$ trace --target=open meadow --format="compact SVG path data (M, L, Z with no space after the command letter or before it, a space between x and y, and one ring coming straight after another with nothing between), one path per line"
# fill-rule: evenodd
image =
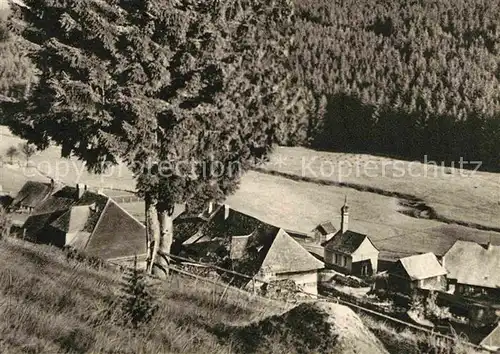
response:
M334 182L350 183L369 188L376 188L386 192L412 195L422 200L428 206L434 209L436 213L446 218L469 223L475 223L491 227L500 227L500 174L494 173L472 171L478 163L472 162L463 162L464 168L460 170L460 158L458 157L454 167L442 167L440 161L434 161L438 166L433 166L431 161L427 164L369 155L343 153L321 152L304 148L278 147L272 156L270 161L263 169L287 174L292 177L305 178L323 183Z
M485 243L491 240L494 244L500 244L500 233L452 224L426 218L419 218L403 213L400 194L410 194L421 200L439 215L465 222L479 223L488 227L500 227L500 221L497 216L500 212L498 174L464 171L462 176L458 170L447 174L448 169L439 167L437 172L423 164L402 161L365 155L317 152L309 149L279 147L271 157L271 161L260 171L251 171L243 176L239 190L226 200L232 207L280 227L297 231L308 232L321 222L331 220L337 228L340 223L340 209L347 195L350 208L349 229L368 234L380 250L382 258L389 259L421 252L444 253L458 238ZM71 185L80 182L96 188L104 188L104 192L116 199L125 209L140 220L144 220L144 204L139 201L128 203L127 198L133 195L125 190L134 190L134 181L130 172L122 164L103 177L86 172L81 163L72 159L61 159L57 148L52 147L32 157L32 164ZM4 190L15 192L29 179L47 179L32 167L28 171L23 167L8 165L4 156L4 163L0 170L0 182ZM6 128L1 128L0 154L4 155L7 147L20 144L21 140L11 135ZM357 189L336 185L335 182L350 182L362 187ZM340 178L336 168L332 174L329 167L344 163ZM355 166L365 167L368 163L369 169L360 168L361 173L348 173L347 169L355 170ZM398 178L401 169L413 172ZM379 189L385 193L372 192L369 188ZM277 172L292 176L271 175ZM303 178L307 180L293 180Z

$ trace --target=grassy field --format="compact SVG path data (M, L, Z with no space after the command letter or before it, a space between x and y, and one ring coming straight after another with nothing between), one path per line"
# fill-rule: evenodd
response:
M500 233L483 231L456 225L449 225L433 220L414 218L400 213L399 199L342 187L319 185L312 183L299 181L252 171L244 176L240 188L236 194L229 197L227 202L235 208L273 224L299 231L308 231L323 220L332 220L336 227L340 226L340 209L347 195L350 207L349 228L359 232L367 233L381 252L381 257L390 259L420 252L434 252L438 254L444 252L458 239L463 239L487 242L491 239L496 243L500 243Z
M451 219L497 227L500 227L500 220L497 216L500 212L500 173L477 172L459 168L459 156L453 168L443 167L437 161L438 167L431 166L431 161L427 164L359 154L320 152L303 148L278 147L265 169L269 170L327 181L352 183L364 186L378 188L388 192L393 192L413 195L423 200L440 215ZM475 167L474 163L464 164L465 167Z
M472 173L439 168L435 171L424 164L406 162L373 156L318 152L302 148L282 148L277 149L264 169L301 177L307 177L322 181L324 185L252 171L244 176L239 190L226 200L232 207L281 227L304 232L309 231L322 221L332 220L338 228L340 219L339 210L347 195L351 209L349 227L353 230L369 234L384 258L395 258L421 252L443 253L458 239L500 244L500 233L444 223L439 221L412 217L401 213L400 198L390 193L411 194L420 199L442 216L466 222L473 222L493 227L500 227L500 222L497 216L500 212L498 174L480 172ZM85 171L81 162L59 158L59 150L54 147L40 153L33 158L33 164L43 171L53 172L64 182L71 184L81 182L97 188L109 188L104 191L114 198L131 195L123 190L134 189L133 175L123 166L119 166L104 176L93 175ZM4 164L0 169L0 182L5 190L17 191L30 176L35 175L30 179L42 179L46 177L21 168ZM0 128L0 155L10 146L19 144L21 140L11 135L6 128ZM326 184L339 181L359 184L363 187L379 188L387 193L383 194ZM140 220L144 220L144 207L142 202L121 204L124 208ZM339 177L337 167L341 163L345 164ZM409 173L399 177L401 169Z
M264 354L277 353L303 354L313 352L321 354L368 352L376 354L387 354L382 344L364 326L360 319L347 307L336 304L303 304L299 306L262 298L232 288L221 283L217 285L172 274L167 281L152 284L158 310L148 325L134 329L117 321L121 317L120 306L116 301L121 295L122 274L111 269L96 269L68 258L58 249L28 243L13 239L0 240L0 348L0 352L6 354L28 353L45 354L73 353L106 354L233 353L237 354L250 353Z
M257 299L245 298L239 293L229 291L223 294L224 288L209 286L205 284L174 277L158 289L160 308L151 325L153 330L141 329L137 333L104 320L102 314L108 305L106 300L116 296L121 278L119 273L108 271L98 271L65 258L62 252L55 249L10 241L0 242L0 308L0 352L7 354L20 353L117 353L232 353L230 345L220 343L217 337L208 331L208 326L220 323L239 324L263 318L280 311L276 304Z
M17 137L13 136L6 127L0 125L0 155L3 159L3 165L0 169L0 175L2 178L0 184L4 184L4 189L18 190L20 186L24 183L26 179L43 178L43 175L49 175L59 180L64 183L71 185L78 183L84 183L93 188L102 188L124 190L135 190L135 184L132 173L123 165L116 166L103 175L99 175L88 172L82 162L74 158L70 159L61 158L59 147L51 147L34 155L31 159L31 168L20 167L16 165L18 161L24 167L26 163L22 155L15 159L16 163L14 166L7 166L10 159L5 156L6 150L12 146L16 147L23 141ZM20 174L24 174L24 179L18 178Z

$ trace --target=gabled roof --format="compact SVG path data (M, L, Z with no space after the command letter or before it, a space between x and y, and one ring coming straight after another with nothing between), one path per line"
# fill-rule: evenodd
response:
M457 240L454 244L444 255L444 266L448 272L448 278L456 279L457 283L490 288L496 288L500 287L500 246L492 245L489 247L473 242Z
M445 268L443 268L433 253L426 253L398 259L399 261L407 273L411 280L420 280L448 274Z
M228 218L224 219L225 213L222 207L205 227L199 237L210 237L212 241L202 242L195 243L183 246L184 252L199 255L204 252L203 245L211 244L211 249L219 245L218 250L225 248L228 254L233 260L233 270L252 276L256 275L261 267L265 267L275 273L292 273L319 269L324 267L324 264L306 250L283 229L265 223L256 218L230 208Z
M48 197L52 191L51 183L46 183L34 181L27 181L18 193L14 199L11 204L14 207L18 207L22 205L28 207L34 208L41 203L44 199Z
M326 235L334 233L337 231L335 227L331 221L326 221L321 223L313 230L318 230L321 234Z
M229 213L227 219L224 219L225 213L224 208L220 208L216 214L213 217L207 226L206 233L213 237L230 238L233 236L237 236L248 235L252 233L257 229L267 224L258 219L246 214L233 209L229 208Z
M187 243L192 243L197 240L190 240L190 239L194 237L207 222L197 217L184 217L178 216L180 217L175 218L173 222L174 234L175 241L180 243L184 243L189 240L192 241Z
M92 233L99 218L104 209L105 206L109 199L107 196L88 191L86 191L81 198L72 202L65 210L64 214L62 214L55 220L51 224L52 227L66 233L72 233L83 232ZM66 189L66 193L70 194L72 192L70 189ZM76 189L72 187L64 187L67 188L71 188Z
M261 268L272 273L290 273L310 271L324 268L324 264L307 251L296 241L282 229L279 229L262 263Z
M216 205L213 212L209 215L203 208L198 208L195 210L186 210L179 214L173 221L174 233L174 241L178 244L183 244L187 242L189 244L196 242L200 236L204 236L201 234L197 237L199 231L200 231L209 224L211 220L219 214L222 205Z
M333 237L324 244L325 249L329 251L334 251L343 253L347 254L351 254L355 252L359 248L363 242L369 236L349 230L348 230L343 233L339 230Z
M95 214L99 214L99 218L94 222L95 217L91 215L87 221L82 231L91 233L88 241L85 247L86 252L104 259L110 259L128 256L140 255L146 253L146 234L145 225L139 221L110 198L106 198L107 200L100 213ZM90 230L90 225L94 225Z
M499 348L500 348L500 324L499 322L495 328L478 344L485 347L492 348L495 350Z
M81 231L84 227L92 211L89 206L85 205L81 206L74 206L67 212L51 224L53 227L58 229L64 232L71 233Z
M75 199L69 198L69 192L71 187L66 187L61 190L53 194L38 205L24 223L23 227L26 231L27 235L34 236L47 225L53 222L62 215L68 211L71 206L75 201Z

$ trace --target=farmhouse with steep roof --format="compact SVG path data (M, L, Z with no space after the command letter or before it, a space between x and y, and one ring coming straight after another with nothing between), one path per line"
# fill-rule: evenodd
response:
M249 242L245 250L239 259L242 260L246 257L247 261L251 261L255 260L255 268L259 268L253 278L258 282L271 282L276 281L291 280L305 292L313 295L317 295L318 272L324 268L324 263L320 261L307 251L283 229L279 229L277 232L270 235L260 235L260 241L258 233L249 237Z
M21 189L14 198L10 205L10 209L13 211L24 212L30 213L40 204L53 193L56 187L54 182L52 179L51 183L46 183L34 181L29 181L25 183Z
M35 182L25 184L15 199L18 205L29 205L33 208L22 225L23 235L26 239L39 243L50 244L60 247L69 246L86 252L87 254L105 259L110 259L146 255L145 226L122 208L113 200L107 196L89 191L86 185L79 184L75 187L67 186L55 188L54 184L48 186Z
M324 249L324 261L327 266L344 273L361 276L371 276L377 272L379 250L373 244L367 235L355 232L348 229L349 208L346 200L341 209L341 228L333 236L323 243Z
M317 243L322 244L330 239L334 236L337 231L337 230L331 221L326 221L321 223L315 228L312 231L314 239Z
M448 272L448 284L455 287L455 294L464 296L487 295L498 298L500 294L500 246L490 244L482 245L474 242L457 240L453 245L442 257L442 263L444 267Z
M180 255L199 261L221 264L254 279L251 283L248 278L234 280L233 284L243 286L257 283L259 287L264 282L271 282L285 280L290 280L309 293L317 294L318 270L324 268L324 264L313 256L306 250L284 230L268 224L248 215L232 209L226 205L216 207L215 215L210 215L210 220L202 225L201 229L195 231L195 237L191 236L186 241L186 237L193 233L193 229L185 235L180 234L175 236L179 240L177 244L182 243L178 249ZM181 224L179 220L176 224Z

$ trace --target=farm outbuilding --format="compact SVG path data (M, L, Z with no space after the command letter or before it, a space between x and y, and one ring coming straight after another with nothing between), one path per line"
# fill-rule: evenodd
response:
M406 294L412 293L415 289L438 290L446 290L447 285L446 280L447 271L442 266L436 257L433 253L426 253L424 254L416 255L399 259L388 272L388 287L393 291Z
M474 242L458 240L453 245L445 254L442 258L443 267L448 271L448 285L455 288L455 294L465 296L481 296L493 298L500 298L500 246L490 244L482 245Z

